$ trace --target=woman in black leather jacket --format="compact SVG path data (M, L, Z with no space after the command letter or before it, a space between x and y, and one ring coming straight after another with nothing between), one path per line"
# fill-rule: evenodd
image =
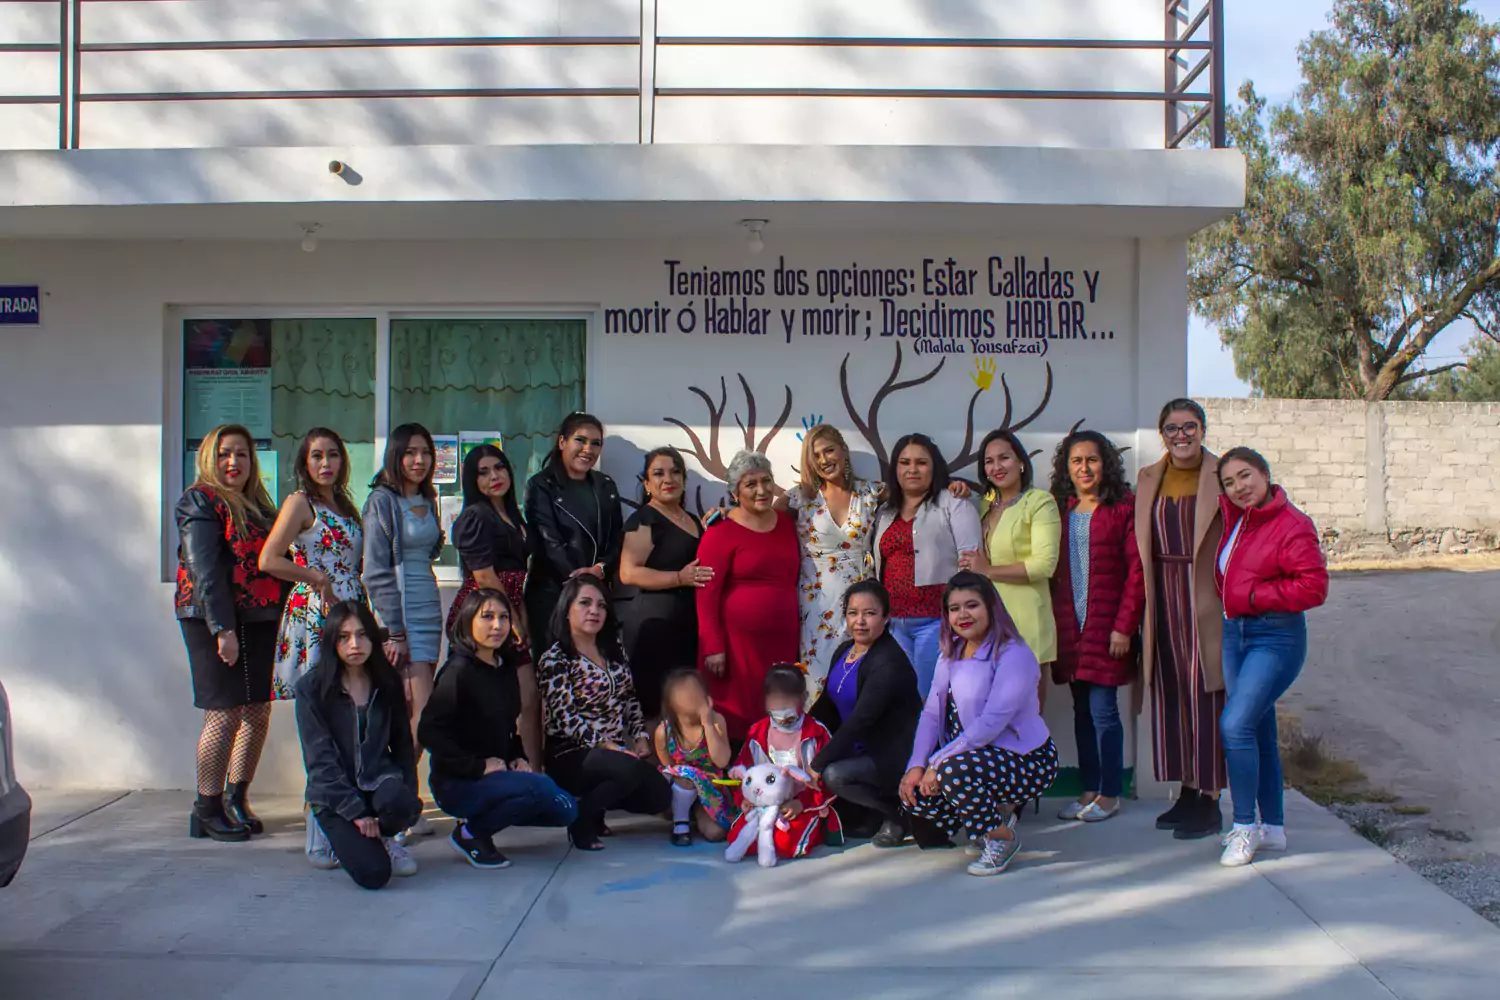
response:
M611 583L616 581L624 532L618 490L611 477L594 469L604 446L603 424L591 414L575 412L564 419L545 467L528 481L525 498L525 515L530 531L531 564L525 594L533 657L537 663L557 638L549 633L552 614L565 583L578 574L589 573Z

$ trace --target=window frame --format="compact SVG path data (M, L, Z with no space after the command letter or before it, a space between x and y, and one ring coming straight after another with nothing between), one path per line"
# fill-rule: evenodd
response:
M185 422L183 323L189 320L268 319L367 319L375 322L375 454L383 454L390 426L390 357L392 320L522 320L545 319L580 321L585 324L584 408L591 409L594 376L595 352L589 348L599 327L600 305L493 306L467 305L460 307L404 303L378 306L318 305L170 305L164 310L164 381L160 477L161 497L161 583L174 582L178 564L174 508L185 488L182 452ZM435 571L440 585L456 585L461 581L457 567L436 566Z

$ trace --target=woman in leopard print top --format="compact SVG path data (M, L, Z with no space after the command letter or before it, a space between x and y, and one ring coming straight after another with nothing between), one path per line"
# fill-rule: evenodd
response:
M583 573L568 582L555 608L549 634L559 637L542 657L537 669L545 706L547 742L547 771L557 783L579 799L578 819L568 831L575 848L599 851L605 811L615 809L644 814L664 814L670 807L670 786L657 770L643 715L619 641L618 626L600 578Z

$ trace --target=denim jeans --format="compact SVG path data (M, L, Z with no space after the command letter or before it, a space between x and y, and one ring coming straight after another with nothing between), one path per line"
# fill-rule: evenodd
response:
M445 813L465 822L473 836L487 838L510 826L562 827L571 824L577 818L577 805L573 797L545 775L507 770L489 773L476 780L449 779L434 783L432 789L436 802Z
M1074 681L1069 684L1073 697L1073 715L1080 774L1084 791L1095 792L1105 798L1117 798L1123 791L1124 731L1118 708L1117 688L1080 681Z
M1257 806L1262 824L1279 826L1284 824L1283 775L1279 751L1275 704L1300 674L1308 647L1304 614L1272 613L1226 620L1221 650L1227 697L1220 724L1236 824L1249 825L1255 823Z
M920 695L925 700L931 686L939 656L940 618L891 618L888 625L888 630L908 657L915 671Z

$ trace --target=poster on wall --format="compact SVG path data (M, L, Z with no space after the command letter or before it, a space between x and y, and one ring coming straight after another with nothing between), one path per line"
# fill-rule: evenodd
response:
M500 431L461 431L459 437L459 451L458 460L460 465L472 450L482 444L488 444L503 450L502 435Z
M451 485L458 482L460 461L458 435L432 434L435 450L433 482L436 485Z
M256 438L269 438L272 433L272 387L271 368L191 368L186 371L184 386L185 410L185 432L188 437L201 438L215 427L225 424L239 424L246 427Z

